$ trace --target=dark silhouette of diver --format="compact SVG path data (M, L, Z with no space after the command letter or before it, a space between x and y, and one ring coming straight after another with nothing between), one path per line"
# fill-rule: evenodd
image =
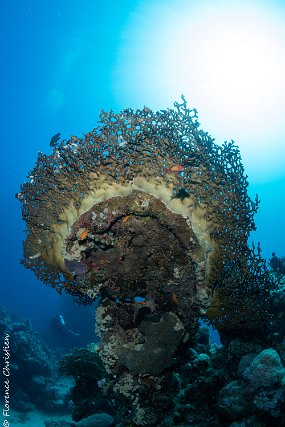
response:
M50 324L51 328L57 333L58 333L62 335L67 335L80 336L80 334L75 332L68 328L62 314L57 314L51 319Z

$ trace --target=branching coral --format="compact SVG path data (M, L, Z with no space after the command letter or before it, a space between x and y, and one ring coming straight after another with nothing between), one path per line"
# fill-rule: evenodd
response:
M240 333L244 336L257 336L265 341L268 332L268 328L272 321L271 303L272 297L272 293L276 287L276 284L271 276L266 264L266 260L261 256L261 249L259 243L256 249L254 243L252 248L244 248L243 257L226 261L221 279L215 289L212 304L208 311L208 316L211 320L213 324L225 338L230 338Z
M75 380L75 385L71 390L70 396L75 405L72 415L74 420L78 421L95 413L99 410L110 408L109 407L106 397L102 394L102 386L105 384L107 375L104 369L101 361L96 351L92 351L85 349L74 349L72 353L66 355L59 361L59 370L63 375L72 376Z
M64 356L60 361L59 365L59 369L61 373L68 376L92 378L99 380L103 378L105 373L103 368L102 363L96 352L92 352L88 350L84 349L75 349L72 353Z

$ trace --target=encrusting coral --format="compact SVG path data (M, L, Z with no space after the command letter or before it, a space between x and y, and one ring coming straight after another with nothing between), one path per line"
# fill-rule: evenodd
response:
M22 203L22 213L27 225L27 237L24 243L24 266L34 271L38 278L58 291L64 290L74 296L78 302L87 303L100 296L102 301L97 310L97 329L101 339L98 351L107 372L117 378L113 386L114 395L129 399L132 409L125 404L128 422L143 426L148 416L148 425L156 425L165 410L160 394L168 379L167 369L172 365L175 353L196 333L198 317L206 314L213 301L214 289L218 308L212 307L212 319L229 317L231 306L225 314L224 307L233 288L236 277L250 277L252 260L247 244L249 234L255 227L253 218L258 206L258 199L252 202L247 193L247 181L238 148L231 142L218 146L208 134L199 129L196 110L189 110L183 96L182 102L174 104L175 108L154 112L146 107L136 111L128 109L118 114L102 112L98 127L81 138L72 136L70 140L56 144L51 155L39 154L36 166L29 174L29 182L23 184L17 196ZM226 286L226 293L221 292L224 282ZM244 291L240 279L237 286ZM235 276L229 276L228 271L234 271ZM147 399L147 395L152 395L152 401ZM147 353L148 363L144 362Z

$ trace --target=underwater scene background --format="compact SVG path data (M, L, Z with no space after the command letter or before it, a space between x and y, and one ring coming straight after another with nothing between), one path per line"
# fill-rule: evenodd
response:
M196 426L285 426L285 252L284 248L285 176L284 123L285 91L285 5L283 1L193 1L126 0L120 1L1 1L1 156L2 207L1 284L2 396L1 423L5 426L121 426Z

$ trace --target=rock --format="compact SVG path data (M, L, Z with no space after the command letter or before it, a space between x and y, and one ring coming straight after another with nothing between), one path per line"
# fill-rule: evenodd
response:
M244 384L236 380L225 385L220 392L218 404L219 411L233 419L237 418L246 414L249 405L247 397L244 392Z
M268 413L273 417L279 417L281 414L280 410L284 403L285 395L284 397L284 392L281 387L277 389L273 390L264 390L260 391L258 395L256 395L253 402L256 407L261 410Z
M241 375L243 378L250 382L251 386L255 389L262 387L268 388L276 384L281 382L285 374L285 370L282 364L280 357L274 349L270 348L263 351L255 357L248 367L244 371Z
M241 358L241 359L238 366L238 376L240 376L241 377L246 369L248 368L251 363L255 358L258 355L255 353L249 353L245 355Z
M75 424L76 426L77 427L110 427L114 425L114 419L109 415L105 413L97 413L99 414L94 414L82 420Z
M253 416L252 417L236 422L231 423L229 426L230 427L265 427L265 424L259 421Z
M75 423L71 422L73 423L63 420L59 421L45 421L44 423L46 427L75 427Z
M249 353L258 353L263 349L260 345L253 342L249 342L243 341L237 338L231 341L228 349L231 354L239 359L243 356Z

